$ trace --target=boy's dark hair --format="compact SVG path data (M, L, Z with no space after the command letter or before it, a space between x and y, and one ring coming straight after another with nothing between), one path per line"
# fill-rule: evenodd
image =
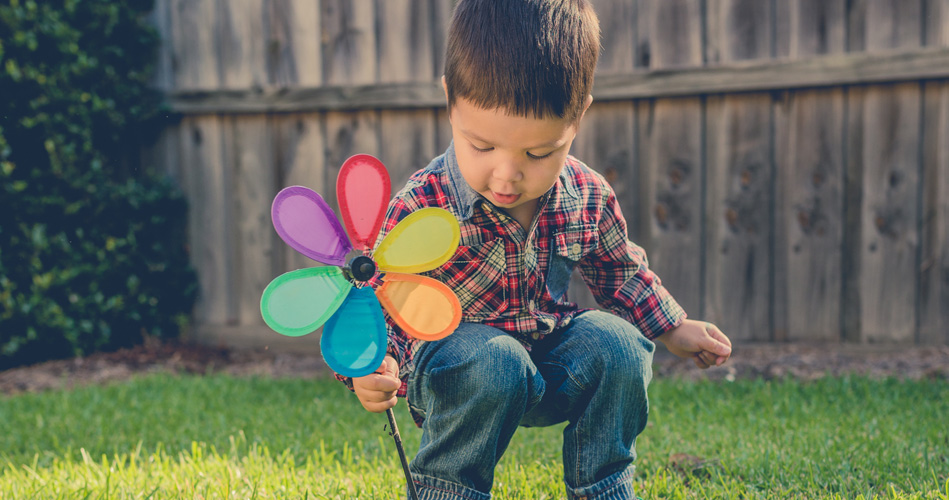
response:
M445 76L449 110L460 97L483 109L505 108L511 115L574 120L581 113L587 96L592 90L595 69L600 47L600 34L598 18L587 0L461 0L455 8L448 34L445 67Z

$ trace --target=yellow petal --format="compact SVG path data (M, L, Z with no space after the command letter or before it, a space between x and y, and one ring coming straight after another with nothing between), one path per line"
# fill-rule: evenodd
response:
M413 212L397 224L385 237L372 256L382 272L417 273L433 269L448 261L455 252L460 239L460 230L456 218L448 211L440 208L430 207Z

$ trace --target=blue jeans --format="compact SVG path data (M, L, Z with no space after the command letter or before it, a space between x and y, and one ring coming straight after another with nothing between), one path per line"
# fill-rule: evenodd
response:
M634 499L632 480L636 438L645 427L648 414L647 387L650 380L654 344L628 322L609 313L590 311L577 316L566 328L555 332L535 344L530 353L512 337L495 328L479 324L463 323L453 334L441 340L423 345L415 356L415 369L408 382L408 400L413 409L425 416L420 449L410 466L421 499L489 499L495 468L518 426L547 426L567 421L563 434L564 479L569 498L600 499Z

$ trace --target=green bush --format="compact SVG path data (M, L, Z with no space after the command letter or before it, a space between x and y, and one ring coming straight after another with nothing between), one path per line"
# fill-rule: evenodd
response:
M149 335L176 336L191 310L196 292L196 277L188 262L184 241L185 201L169 183L142 173L137 164L140 139L154 124L161 108L160 96L148 87L148 76L159 38L143 19L152 8L151 1L65 0L40 2L9 0L0 6L0 304L0 368L132 345Z

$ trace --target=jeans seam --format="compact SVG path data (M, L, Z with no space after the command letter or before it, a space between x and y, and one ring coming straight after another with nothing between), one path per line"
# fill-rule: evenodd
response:
M582 412L577 420L576 427L576 447L574 451L575 457L575 480L579 483L581 480L580 473L581 475L581 457L580 452L582 448L581 441L581 434L579 431L579 429L583 420L583 415Z

